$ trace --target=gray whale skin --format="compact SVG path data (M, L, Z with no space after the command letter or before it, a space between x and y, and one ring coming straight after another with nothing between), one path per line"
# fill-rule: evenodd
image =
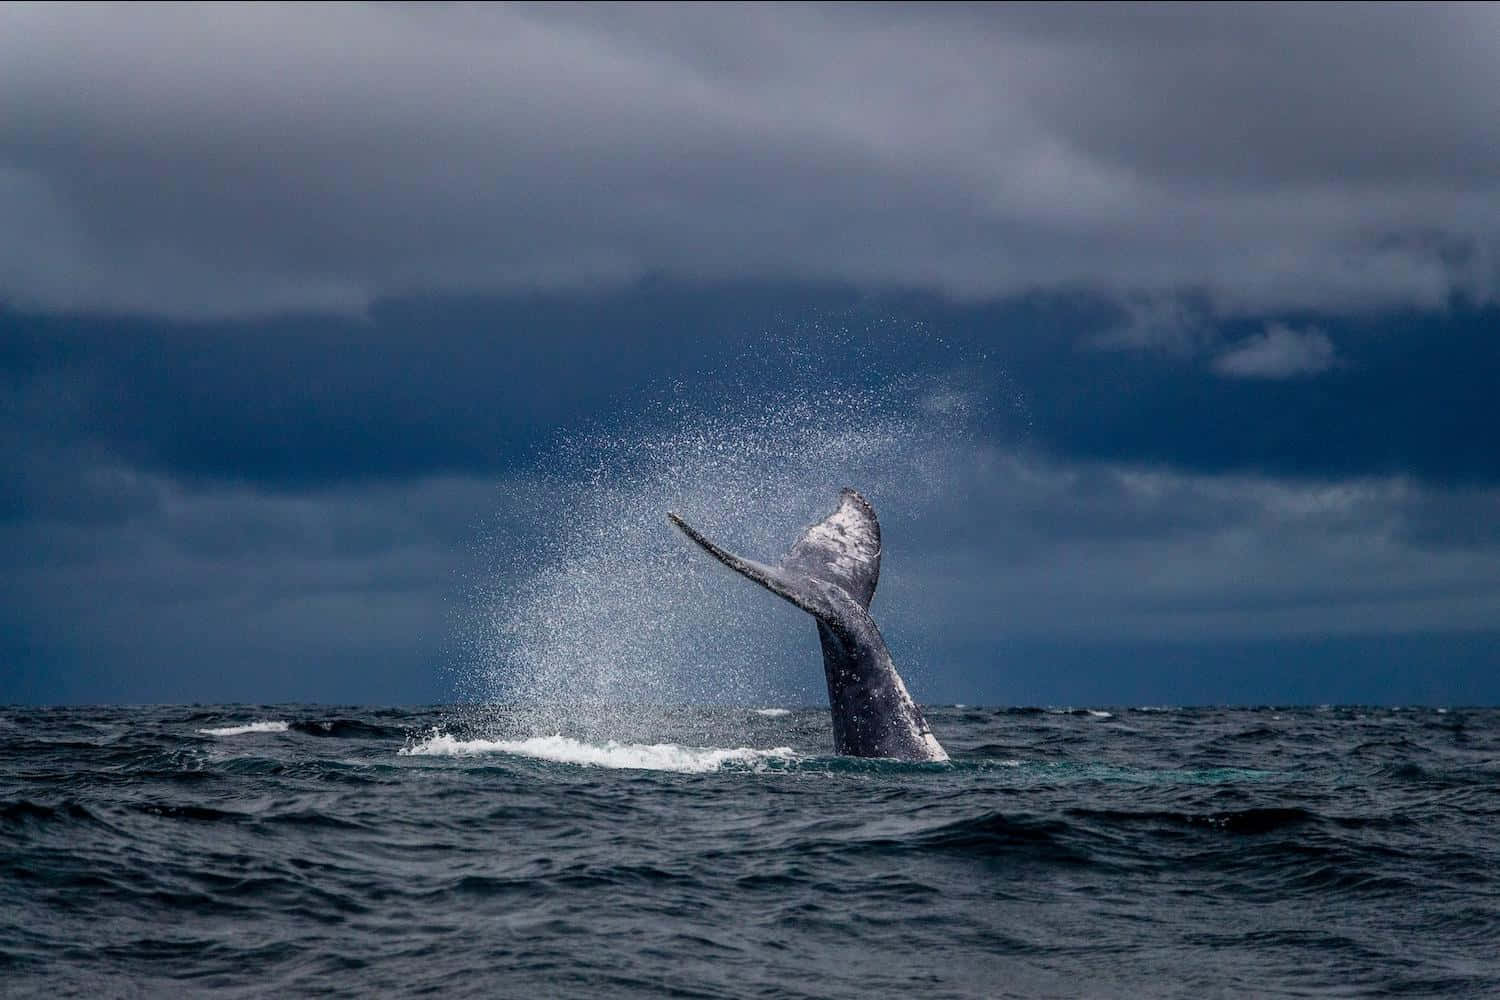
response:
M879 525L872 505L854 489L843 489L837 510L805 531L775 567L737 556L716 545L674 513L668 513L669 520L716 559L814 616L824 659L836 752L845 755L934 762L949 760L905 686L876 625L867 610L878 582L881 549Z

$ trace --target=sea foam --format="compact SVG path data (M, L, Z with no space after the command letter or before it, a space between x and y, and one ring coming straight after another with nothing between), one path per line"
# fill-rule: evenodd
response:
M791 709L781 708L760 708L752 710L757 715L774 718L787 716L792 714Z
M196 731L201 734L216 736L234 736L255 733L275 733L286 732L290 726L287 721L275 721L258 721L242 725L213 728L201 728Z
M613 741L590 743L559 735L533 737L517 740L462 739L435 731L425 739L402 748L398 753L410 756L468 756L503 753L563 763L604 768L703 773L721 770L727 765L755 769L772 760L794 758L797 754L789 746L769 749L692 747L675 744L632 744Z

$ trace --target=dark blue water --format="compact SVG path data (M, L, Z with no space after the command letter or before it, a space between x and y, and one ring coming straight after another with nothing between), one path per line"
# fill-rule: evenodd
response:
M447 710L227 706L0 710L0 991L7 995L223 995L662 996L1500 996L1500 710L1112 710L1112 714L949 708L929 712L953 765L908 765L830 758L827 712L768 715L730 709L632 711L634 741L523 739L519 720L462 718Z

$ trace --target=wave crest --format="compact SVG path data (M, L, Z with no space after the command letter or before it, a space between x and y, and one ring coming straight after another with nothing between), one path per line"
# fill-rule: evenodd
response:
M286 732L290 726L287 721L274 720L268 721L258 721L242 725L211 728L201 728L196 731L201 734L213 736L232 736L256 733L275 733Z

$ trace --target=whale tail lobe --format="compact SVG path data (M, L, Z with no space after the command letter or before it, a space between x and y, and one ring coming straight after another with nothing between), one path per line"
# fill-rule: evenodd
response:
M828 586L836 587L863 609L868 609L878 583L881 549L880 531L873 507L855 490L846 488L841 493L839 506L832 514L806 529L775 567L736 555L717 545L674 513L666 514L670 521L717 560L777 594L825 623L844 616L838 606L844 602L831 597Z

